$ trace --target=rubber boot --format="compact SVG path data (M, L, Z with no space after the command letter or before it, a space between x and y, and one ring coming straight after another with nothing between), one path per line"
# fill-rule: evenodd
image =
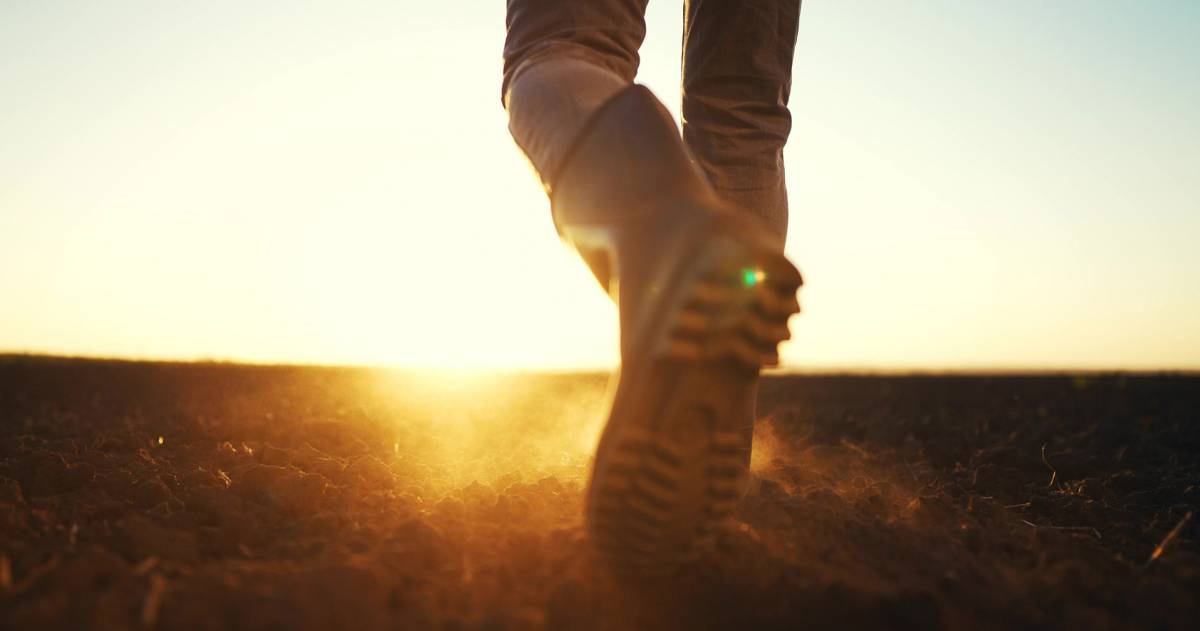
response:
M562 237L576 248L618 305L621 335L621 365L587 493L587 524L591 539L606 558L620 564L642 568L669 568L700 551L736 506L748 477L757 377L762 366L777 363L777 344L788 337L787 319L800 309L795 295L802 278L782 254L782 244L757 218L736 212L722 202L691 159L668 112L646 88L632 85L604 104L584 128L552 183L551 200L556 225Z

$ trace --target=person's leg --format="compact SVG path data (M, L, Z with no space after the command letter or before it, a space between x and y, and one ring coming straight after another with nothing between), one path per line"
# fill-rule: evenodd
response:
M587 524L592 543L614 562L650 570L665 569L704 549L734 510L747 479L755 388L760 367L777 363L777 344L788 336L787 320L799 307L795 295L802 279L783 255L778 238L759 221L721 199L691 157L669 112L645 87L635 85L622 90L598 109L570 150L552 189L551 204L560 234L580 252L617 302L621 335L621 366L608 418L598 446L587 496Z
M682 82L683 138L719 195L741 213L757 217L777 239L781 250L787 233L788 201L784 178L783 149L792 125L787 105L791 83L791 70L801 0L685 0ZM754 431L757 384L756 379L747 388L749 401L738 429L739 443L736 451L740 470L748 473ZM742 477L743 490L749 476Z
M791 128L791 117L787 107L791 84L792 66L801 0L686 0L682 82L683 138L718 193L739 208L763 218L781 241L787 234L788 205L784 176L783 149Z
M633 82L639 63L638 51L645 35L644 13L647 0L508 0L502 99L509 116L509 127L514 139L529 159L549 193L565 157L585 124L602 104Z
M504 95L512 133L544 180L558 233L578 250L617 303L621 330L621 368L595 458L587 495L587 528L594 546L615 562L649 568L670 566L702 545L733 509L746 469L742 433L752 416L754 387L760 367L776 362L778 342L787 337L786 319L798 309L795 293L802 280L768 229L718 196L689 153L670 114L646 88L632 84L643 30L641 0L560 0L556 2L510 2Z

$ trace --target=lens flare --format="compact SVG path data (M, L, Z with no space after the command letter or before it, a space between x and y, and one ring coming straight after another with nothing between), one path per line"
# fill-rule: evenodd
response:
M765 279L765 273L763 270L754 268L743 268L741 271L741 279L744 286L748 288L754 287Z

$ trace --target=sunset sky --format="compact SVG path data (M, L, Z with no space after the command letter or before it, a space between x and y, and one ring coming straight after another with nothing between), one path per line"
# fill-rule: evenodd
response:
M544 194L507 133L499 92L505 3L497 1L425 2L110 1L0 3L0 351L133 357L503 368L604 368L616 364L616 314L582 264L556 238ZM793 369L1200 368L1200 2L1185 0L1011 2L812 0L802 10L792 98L794 130L786 153L792 210L788 252L809 280L783 359ZM674 0L652 0L640 79L677 112L681 9Z

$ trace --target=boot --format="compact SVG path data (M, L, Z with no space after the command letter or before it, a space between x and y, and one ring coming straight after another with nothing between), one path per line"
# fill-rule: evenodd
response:
M590 538L605 557L622 565L650 568L669 568L699 552L736 506L748 477L757 378L761 367L777 363L777 343L789 337L787 319L800 309L795 295L802 278L782 253L782 244L758 219L725 206L691 159L668 112L646 88L632 85L605 103L588 122L551 183L552 210L560 235L574 246L618 305L622 360L588 487L586 517Z

